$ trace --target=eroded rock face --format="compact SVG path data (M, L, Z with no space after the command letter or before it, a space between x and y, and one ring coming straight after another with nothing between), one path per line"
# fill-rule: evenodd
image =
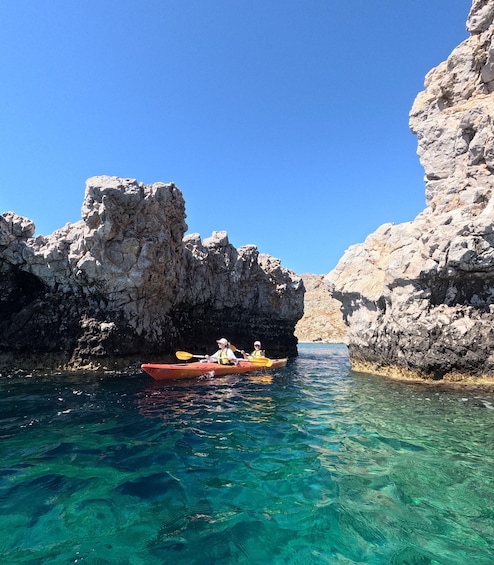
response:
M451 53L450 57L426 75L425 90L417 96L410 114L410 126L418 138L418 154L425 171L427 208L411 222L399 225L383 225L363 243L349 248L337 266L325 279L331 293L341 301L349 335L349 352L354 369L376 373L439 379L494 379L494 182L494 0L474 0L466 27L472 35Z
M307 273L300 275L305 286L304 305L304 315L298 322L295 328L295 334L299 342L320 343L347 343L347 329L342 319L341 312L341 303L330 296L324 283L324 276Z
M259 253L254 245L236 249L229 244L226 232L217 232L203 242L198 235L186 236L185 205L181 191L173 184L156 183L147 186L132 179L101 176L87 180L81 221L66 226L47 237L34 235L35 227L31 221L10 212L0 215L0 303L3 309L0 324L0 364L6 367L71 368L118 368L137 358L148 361L166 358L175 350L190 348L202 352L215 350L215 339L224 335L239 344L262 338L271 354L296 355L296 339L293 335L294 326L303 313L303 284L297 276L282 267L278 260Z

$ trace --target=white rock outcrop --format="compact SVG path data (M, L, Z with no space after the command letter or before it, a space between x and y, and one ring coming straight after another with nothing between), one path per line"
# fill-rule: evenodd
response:
M429 72L425 80L425 90L418 95L410 113L410 126L418 139L418 154L425 171L426 209L411 222L399 225L389 224L382 226L362 243L349 248L335 269L327 275L326 282L333 296L340 300L348 329L350 358L354 369L381 374L449 380L494 378L494 164L494 0L474 0L467 22L470 37L455 49L445 62Z

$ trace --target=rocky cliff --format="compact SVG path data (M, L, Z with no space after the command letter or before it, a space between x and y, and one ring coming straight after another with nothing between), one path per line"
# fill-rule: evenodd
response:
M247 346L255 339L261 339L270 355L296 355L295 324L302 315L304 288L301 279L283 267L278 259L259 253L256 246L250 245L235 249L229 242L226 232L216 232L203 242L198 234L186 236L185 205L181 191L173 184L158 183L145 185L132 179L101 176L87 180L81 221L67 225L47 237L34 235L35 227L32 221L10 212L0 215L0 368L119 368L133 362L169 359L175 349L192 349L195 353L210 352L216 349L215 339L225 336L238 346Z
M425 81L425 90L417 96L410 114L410 126L418 139L418 154L425 171L426 209L410 223L382 226L363 243L350 248L326 280L332 295L342 302L344 318L348 326L350 356L353 368L359 371L398 376L453 380L494 379L494 40L494 0L474 0L467 22L470 37L455 49L447 60L429 72Z
M305 289L304 302L304 315L297 323L295 329L295 334L300 342L341 343L347 343L347 331L341 315L341 303L337 300L331 297L326 288L323 275L319 275L307 273L300 275L302 279Z

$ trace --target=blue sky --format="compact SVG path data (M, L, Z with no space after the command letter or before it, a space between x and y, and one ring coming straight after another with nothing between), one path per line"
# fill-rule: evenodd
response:
M284 266L298 273L329 273L349 246L360 242L383 223L411 221L425 206L423 171L416 155L417 141L408 129L408 114L428 72L468 36L464 26L472 3L468 0L3 0L0 4L0 212L13 211L34 220L38 234L48 235L66 223L79 221L86 178L103 174L134 178L144 182L174 182L182 190L186 204L188 233L199 232L204 239L216 230L226 230L233 245L256 244L261 252L280 258Z

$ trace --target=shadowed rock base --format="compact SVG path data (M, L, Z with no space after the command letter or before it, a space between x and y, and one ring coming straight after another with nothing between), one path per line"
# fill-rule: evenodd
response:
M180 190L173 183L145 185L133 179L99 176L87 180L81 221L67 225L48 236L34 236L34 222L8 211L0 217L0 369L119 370L144 362L171 361L175 350L189 350L196 354L212 353L216 348L215 339L226 337L239 348L248 349L259 338L270 356L297 356L297 342L293 329L303 313L304 286L301 278L283 267L278 259L259 253L255 244L236 249L229 242L226 232L216 232L203 241L198 234L186 235L185 204Z
M494 374L484 375L477 377L467 373L458 373L453 372L444 374L441 379L433 379L430 374L425 373L422 371L397 366L387 365L386 366L370 363L355 361L351 361L352 371L357 372L376 375L402 381L419 382L437 385L441 384L445 385L449 384L454 388L458 385L470 385L488 389L494 391Z

